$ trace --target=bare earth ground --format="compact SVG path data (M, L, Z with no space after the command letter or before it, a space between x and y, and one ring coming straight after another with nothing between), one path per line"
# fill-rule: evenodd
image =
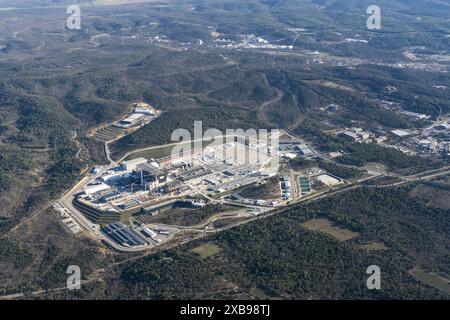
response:
M316 231L327 234L333 237L339 241L346 241L354 238L358 236L359 234L355 232L337 227L333 226L329 220L325 219L313 219L303 223L304 227L309 230Z

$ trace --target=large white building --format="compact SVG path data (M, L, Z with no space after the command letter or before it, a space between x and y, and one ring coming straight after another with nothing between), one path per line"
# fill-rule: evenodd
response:
M417 119L422 120L431 118L431 116L426 115L408 111L401 111L403 112L399 112L403 115Z
M397 130L394 130L390 132L398 137L404 137L408 136L412 134L410 131L404 130L399 130L401 129Z
M323 174L319 176L316 179L320 182L327 186L333 186L341 183L343 182L327 174Z
M84 193L87 195L95 194L95 193L109 189L110 189L110 186L104 183L102 183L100 184L88 186L84 189Z
M123 161L121 164L122 168L127 171L131 171L136 170L137 166L141 164L147 164L147 159L140 157L142 158L138 158L127 161Z
M145 107L136 107L133 112L136 114L150 115L154 115L156 113L153 110Z
M126 128L130 127L137 124L141 119L145 117L145 114L139 113L133 113L133 114L126 118L122 120L117 124L120 126Z

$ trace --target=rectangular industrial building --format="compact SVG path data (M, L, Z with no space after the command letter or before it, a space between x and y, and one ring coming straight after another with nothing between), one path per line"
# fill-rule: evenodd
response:
M105 190L110 189L110 186L106 184L103 183L95 185L89 186L88 186L84 189L84 193L87 195L91 195Z
M145 117L145 114L139 113L133 113L133 114L126 118L120 121L118 124L123 127L129 127L138 123L141 119Z
M414 113L416 112L405 111L401 111L403 112L399 112L403 115L417 119L421 120L425 119L429 119L431 117L429 116L424 114Z
M312 155L312 151L304 144L301 144L295 147L300 153L301 154L305 156L310 156Z
M134 113L136 114L153 115L156 113L152 110L148 108L142 107L137 107L134 109Z
M341 181L327 174L323 174L319 176L318 175L317 180L325 185L329 186L333 186L341 183Z
M405 137L411 135L411 132L404 130L394 130L390 132L398 137Z
M132 171L136 170L138 165L145 164L147 164L147 159L140 157L142 158L138 158L127 161L123 161L121 164L121 165L123 169L128 171Z

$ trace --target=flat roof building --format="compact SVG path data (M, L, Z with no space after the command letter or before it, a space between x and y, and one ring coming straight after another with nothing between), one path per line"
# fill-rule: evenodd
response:
M103 183L95 185L89 186L88 186L84 189L84 193L87 195L91 195L105 190L110 189L110 186L104 183Z
M140 121L144 116L145 118L145 114L139 113L133 113L133 114L126 118L122 120L118 123L119 126L124 127L129 127L134 125Z
M136 166L136 171L142 171L140 170L147 172L148 174L155 175L159 175L164 173L162 170L146 162L144 163L138 163Z
M416 112L405 111L401 111L403 112L399 112L403 115L417 119L421 120L425 119L429 119L431 117L429 116L424 114L414 113Z
M154 115L155 113L152 109L140 107L136 107L133 112L136 114L150 115Z
M404 130L394 130L390 132L398 137L405 137L411 135L411 132Z
M306 156L310 156L312 155L312 151L304 144L301 144L295 147L302 155Z
M325 185L329 186L333 186L341 183L342 181L339 180L327 174L323 174L319 176L318 175L317 180Z
M133 171L137 169L137 166L143 164L147 164L147 159L141 157L139 158L133 159L128 161L124 161L121 163L121 167L125 170L129 171Z

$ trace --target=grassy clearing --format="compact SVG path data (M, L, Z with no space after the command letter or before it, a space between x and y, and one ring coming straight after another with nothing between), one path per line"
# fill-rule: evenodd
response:
M429 185L422 184L414 188L410 193L411 196L423 202L428 206L441 209L450 209L450 188L446 184L439 182L440 183L435 182L433 185L429 184Z
M152 158L157 159L169 156L173 150L174 146L165 146L157 148L138 152L137 152L130 155L126 158L127 161L141 157L148 159Z
M339 241L346 241L354 238L360 235L355 232L337 227L332 226L330 221L326 219L313 219L302 224L307 229L313 231L318 231L325 234L329 235L333 237Z
M215 244L211 242L202 245L191 250L193 252L199 255L201 260L211 257L221 252L221 248Z
M170 156L172 152L172 151L175 147L175 145L171 145L167 146L163 146L147 150L145 150L133 153L129 155L126 159L127 161L141 157L148 159L159 159ZM184 144L180 144L179 148L183 147L184 148L188 148L189 146L189 142L188 142ZM210 141L203 141L202 146L203 148L211 143ZM194 143L191 143L191 149L195 148L194 147Z
M368 251L377 251L386 250L388 249L384 243L380 242L371 242L369 243L358 245L358 248Z
M383 164L375 162L369 162L363 167L368 170L385 171L387 170L387 166Z
M418 267L412 268L409 272L415 279L435 288L449 295L450 295L450 281L447 279L435 273L430 272L426 272Z

